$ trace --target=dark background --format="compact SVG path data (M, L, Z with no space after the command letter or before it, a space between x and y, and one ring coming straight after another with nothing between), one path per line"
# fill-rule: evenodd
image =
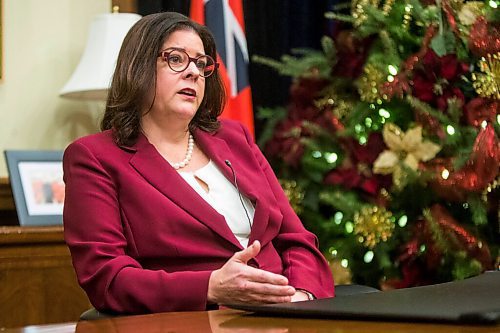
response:
M249 73L254 109L254 115L259 105L268 107L284 105L287 103L290 78L280 76L273 70L263 65L254 63L251 59L252 55L258 55L278 59L284 54L289 53L294 48L320 48L320 38L329 32L331 22L324 18L324 14L327 10L331 10L334 3L339 1L331 0L244 0L243 2L247 43L250 60ZM164 11L176 11L189 16L190 1L182 0L139 0L137 4L138 13L144 15ZM258 138L260 125L256 118L256 133Z

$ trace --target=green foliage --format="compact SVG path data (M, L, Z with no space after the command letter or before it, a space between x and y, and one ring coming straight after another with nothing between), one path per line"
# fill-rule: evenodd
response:
M294 78L305 77L313 75L328 78L330 75L330 69L335 64L336 58L336 50L332 39L324 35L321 42L323 48L323 52L311 49L295 49L291 51L293 55L283 55L280 62L269 58L256 55L252 57L253 62L254 62L266 65L276 70L279 74L289 76Z
M453 279L456 280L462 280L480 274L482 271L482 266L479 261L474 259L470 260L464 251L458 253L458 255L452 271Z
M353 216L356 211L360 210L363 204L359 202L358 197L356 193L350 192L346 192L342 190L325 189L324 191L320 193L319 198L322 202L330 205L337 210L344 213L345 218L352 220Z
M458 13L462 4L457 2L446 13L438 0L435 5L427 5L417 0L382 2L357 0L357 6L345 2L337 7L343 12L328 12L325 16L352 26L338 35L343 38L324 37L321 41L322 51L299 49L276 60L256 57L257 62L273 67L281 74L293 77L292 99L288 107L259 109L259 117L266 123L258 144L265 150L271 142L275 152L268 158L279 178L295 181L303 199L297 203L299 215L306 227L318 236L321 250L352 272L352 282L393 288L466 278L493 267L496 257L500 258L500 233L498 229L498 187L487 187L498 177L498 164L491 152L499 143L500 124L495 116L471 113L467 104L473 100L479 106L482 98L471 83L478 57L469 50L470 26L461 22ZM498 11L492 11L485 1L482 11L490 22L498 22ZM477 137L485 134L484 125L495 138L481 141ZM358 6L363 9L355 15L346 15L344 10ZM457 29L449 22L450 14L455 18ZM497 174L492 178L489 168L496 168ZM378 240L374 243L365 243L367 237ZM282 151L276 155L276 147L282 147Z
M257 119L265 121L265 125L261 131L257 143L262 146L265 142L269 141L272 137L275 126L281 121L285 118L287 113L285 107L270 108L264 107L260 107L257 112Z
M472 213L472 220L475 226L482 226L487 225L488 221L486 208L483 203L481 199L478 195L471 194L468 198L467 201L469 205L470 209Z
M433 49L439 57L443 56L450 53L454 52L455 48L455 40L453 32L452 32L448 30L439 34L432 39L431 44L432 49Z
M496 8L495 8L491 6L485 6L485 16L489 22L493 22L498 23L500 22L500 12L498 9L499 6L500 8L500 2L497 0L495 1L496 5Z

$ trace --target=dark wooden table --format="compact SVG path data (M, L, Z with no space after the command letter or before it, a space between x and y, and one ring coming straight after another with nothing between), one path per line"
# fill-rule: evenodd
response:
M358 321L307 319L264 317L257 317L245 312L233 310L216 310L218 311L164 313L148 315L119 317L89 321L82 321L75 323L33 326L5 330L1 332L18 333L44 333L48 332L67 333L73 332L84 333L101 333L105 332L122 333L158 333L162 332L169 333L179 332L192 333L224 333L228 332L245 333L261 332L266 333L324 333L328 332L343 333L412 333L420 332L427 333L465 333L500 332L500 326L470 326L435 324Z

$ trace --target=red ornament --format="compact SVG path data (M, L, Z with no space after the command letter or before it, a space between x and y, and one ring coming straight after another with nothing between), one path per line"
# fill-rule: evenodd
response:
M344 124L336 117L334 115L331 119L331 124L335 130L336 131L341 131L345 129L345 128Z
M468 102L465 107L465 116L467 123L475 127L479 128L484 121L490 122L494 122L496 117L500 110L500 102L497 100L485 98L477 97Z
M443 139L446 137L446 134L441 123L440 124L439 120L432 116L428 113L426 112L422 112L415 108L414 113L416 122L420 124L430 133L432 133L438 137L438 138Z
M387 100L391 100L395 96L399 98L403 98L404 94L410 92L411 89L408 78L407 78L405 73L402 73L395 76L393 82L385 82L381 88L381 93L385 95Z
M286 119L278 124L275 129L275 132L272 139L266 144L265 153L269 156L278 156L287 164L294 168L298 167L305 150L304 145L301 140L302 137L310 136L310 132L302 126L302 122L299 120Z
M448 212L444 207L438 204L436 204L431 207L430 212L433 220L441 229L442 233L446 239L446 241L450 246L449 251L454 251L461 250L466 251L468 256L477 260L480 262L484 270L493 268L493 262L487 245L481 242L471 233L459 224Z
M271 140L266 144L265 151L268 156L277 156L283 160L286 164L298 169L305 150L303 139L312 137L316 134L307 126L307 122L316 124L326 130L334 132L343 125L335 118L330 110L320 109L314 105L314 101L318 96L319 92L329 83L324 79L314 76L300 78L294 82L290 89L290 102L288 106L288 117L283 120L275 127L274 134Z
M424 36L420 50L416 53L407 58L401 65L400 71L394 78L393 82L385 82L381 89L382 94L386 95L387 100L391 100L395 96L402 98L404 94L411 91L410 82L408 78L410 74L414 69L417 64L420 63L423 57L428 51L430 42L435 34L436 32L436 26L432 25L427 28L425 36Z
M432 50L428 50L428 52L424 55L419 67L413 73L412 85L413 87L413 96L443 111L447 111L448 105L447 100L451 98L456 98L464 104L465 96L459 88L455 84L461 80L461 76L468 71L468 65L459 61L455 54L450 54L440 57Z
M347 139L343 141L342 145L346 153L346 158L341 167L333 169L325 176L324 183L330 185L340 185L348 189L359 189L371 199L375 200L379 193L381 188L389 188L391 184L391 177L372 173L372 169L373 163L381 152L386 148L382 136L378 133L371 133L367 141L366 145L360 145L355 139Z
M471 156L469 160L464 167L459 170L455 171L445 165L443 165L435 169L438 172L432 185L436 192L444 198L451 201L464 201L467 193L472 192L478 193L483 191L498 175L499 171L500 155L500 145L496 137L494 129L492 125L488 125L483 131L482 129L476 138ZM448 178L444 179L440 174L446 167L450 173Z
M500 27L498 23L491 23L490 25L484 16L479 16L476 20L471 29L469 39L469 47L474 54L478 56L485 56L488 54L494 54L500 51Z
M358 39L352 31L343 30L339 32L334 37L337 53L337 63L332 69L332 75L346 77L354 79L358 77L362 74L367 55L370 49L371 43L373 38Z
M481 265L483 271L494 268L494 263L487 245L458 223L443 206L436 204L430 208L430 214L432 221L424 220L420 220L415 223L412 232L413 238L403 245L399 256L396 260L401 270L401 278L388 280L382 285L382 289L406 288L434 283L439 280L439 272L444 255L454 253L460 251L465 251L468 258L477 260ZM437 241L435 236L436 226L441 236L439 243ZM425 246L425 252L420 250L422 246Z
M446 15L447 20L450 27L454 33L459 37L460 33L457 27L456 20L453 14L453 11L448 0L443 0L442 3L442 7Z

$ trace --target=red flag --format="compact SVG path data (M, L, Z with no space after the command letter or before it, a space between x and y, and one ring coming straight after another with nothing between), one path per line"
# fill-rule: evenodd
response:
M190 17L195 21L208 27L215 37L218 52L217 60L220 64L219 71L228 94L228 100L221 117L236 120L246 125L252 134L254 133L254 124L250 85L248 77L248 64L249 60L244 27L244 21L242 0L191 0Z

